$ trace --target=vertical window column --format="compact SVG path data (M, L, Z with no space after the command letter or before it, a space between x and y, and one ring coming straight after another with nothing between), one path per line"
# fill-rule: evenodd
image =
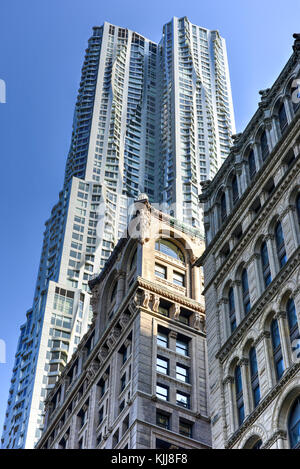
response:
M276 256L274 248L274 242L275 236L270 234L266 237L267 250L268 250L269 261L271 274L272 279L274 279L276 275L277 271L275 260L275 256Z

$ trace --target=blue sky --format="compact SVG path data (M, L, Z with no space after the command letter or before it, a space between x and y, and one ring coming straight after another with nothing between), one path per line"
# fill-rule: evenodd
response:
M31 307L42 242L44 224L62 186L64 167L71 136L73 110L80 78L80 73L85 50L92 26L99 25L106 21L135 30L155 41L160 39L163 24L169 21L172 16L187 16L191 22L212 29L218 29L227 42L228 54L237 129L242 130L256 109L259 98L258 91L270 86L292 53L292 34L299 31L299 0L280 1L276 0L154 0L148 1L126 0L0 0L0 79L5 80L7 87L7 104L0 104L0 152L2 163L0 195L2 201L1 246L2 267L0 271L2 294L0 310L0 338L7 343L7 364L0 364L0 433L2 426L19 328L24 321L26 310Z

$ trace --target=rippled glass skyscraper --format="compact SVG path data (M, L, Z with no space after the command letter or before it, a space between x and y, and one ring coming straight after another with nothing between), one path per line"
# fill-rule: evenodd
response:
M2 448L32 448L42 433L45 397L90 325L91 313L88 280L102 268L126 227L132 201L141 193L146 193L151 203L182 221L202 230L201 213L197 204L200 182L214 175L228 153L234 128L234 121L225 42L217 32L193 25L185 18L174 18L164 27L162 40L157 44L132 31L106 23L101 27L95 27L87 48L74 116L72 138L65 171L64 186L46 224L40 264L32 308L27 313L26 321L21 330L13 371L2 440Z

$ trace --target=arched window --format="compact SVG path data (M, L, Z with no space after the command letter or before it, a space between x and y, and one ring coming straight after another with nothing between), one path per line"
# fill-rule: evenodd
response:
M296 207L298 219L299 226L300 224L300 193L297 197L296 202Z
M227 217L226 199L225 193L222 193L220 200L220 206L221 222L223 223Z
M134 254L131 259L130 268L130 272L136 267L137 259L137 249L134 253Z
M286 114L285 107L284 103L282 103L279 108L278 114L278 118L281 132L282 134L288 125L287 115Z
M249 291L248 276L247 271L245 268L242 272L242 277L241 275L242 283L242 291L243 301L244 313L246 314L250 311L251 307Z
M228 294L229 308L229 316L230 320L231 332L233 332L236 328L236 313L235 308L234 291L232 287L231 287Z
M181 261L182 262L184 262L184 256L181 250L174 244L170 241L162 239L160 239L156 241L155 245L155 249L169 256Z
M262 444L262 440L258 440L251 449L261 449Z
M263 131L263 132L260 139L261 154L263 162L268 157L269 153L269 149L267 139L266 131Z
M237 202L239 198L238 185L237 178L235 175L232 180L231 186L232 190L232 198L233 204L234 206Z
M117 292L117 282L116 282L112 291L111 296L111 300L110 298L111 303L115 300Z
M253 148L250 152L248 157L249 171L250 180L252 180L254 177L256 173L256 167L255 160L254 151Z
M288 434L289 432L290 445L291 449L298 449L300 446L300 397L298 397L294 403L291 409L288 420Z
M256 351L254 347L253 346L250 350L249 354L250 370L251 384L253 400L254 407L255 409L260 400L260 387L258 375L258 369Z
M287 305L286 309L289 328L291 345L293 341L300 338L298 324L297 316L295 306L294 300L290 298L287 303Z
M275 236L277 252L277 255L280 267L281 268L286 264L287 260L285 245L283 233L282 226L280 222L279 221L276 225L275 230Z
M266 287L270 284L272 280L271 275L269 260L267 245L268 244L264 241L261 246L261 259L263 275L265 287Z
M275 318L271 324L271 336L272 340L273 356L276 373L276 377L278 381L282 377L284 370L284 366L282 353L280 335L279 331L278 322Z
M235 380L236 400L237 414L239 427L242 423L243 423L245 415L244 411L243 390L241 371L241 370L240 366L236 366L235 371Z

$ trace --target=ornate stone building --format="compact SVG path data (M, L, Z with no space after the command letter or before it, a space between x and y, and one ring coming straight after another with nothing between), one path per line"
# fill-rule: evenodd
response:
M300 293L300 124L300 34L294 34L293 54L271 88L260 92L261 98L258 109L242 134L236 135L231 153L213 180L204 184L200 201L204 203L207 249L196 264L204 266L207 335L209 372L209 386L213 448L295 448L300 446L300 367L299 363Z
M128 234L120 240L102 272L90 282L94 315L92 324L47 400L45 430L37 448L118 448L122 449L173 448L210 448L211 440L207 395L207 370L204 304L200 268L194 265L197 258L204 252L204 242L191 227L178 226L172 218L152 209L146 198L136 203L134 215L128 228Z

